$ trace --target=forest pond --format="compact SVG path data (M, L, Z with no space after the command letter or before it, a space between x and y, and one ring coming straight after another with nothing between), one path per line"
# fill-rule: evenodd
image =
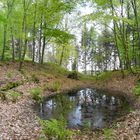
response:
M105 127L112 123L117 118L127 113L126 111L128 107L128 102L123 98L118 96L118 97L113 96L113 94L108 94L107 92L99 91L95 89L88 89L88 88L76 92L72 92L65 94L60 94L54 95L45 99L44 102L39 105L37 109L38 109L38 114L41 118L46 119L56 118L56 119L63 115L63 117L67 120L68 126L69 128L80 129L84 128L85 127L89 127L92 129L100 129Z

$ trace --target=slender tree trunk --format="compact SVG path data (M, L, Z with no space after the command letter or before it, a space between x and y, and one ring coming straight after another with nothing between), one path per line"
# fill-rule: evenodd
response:
M11 26L11 36L12 48L12 60L15 61L15 50L14 39L13 32L13 28Z
M116 47L117 50L120 63L120 67L122 74L122 78L124 78L124 73L123 69L121 56L120 53L118 44L118 40L116 28L118 28L117 25L116 21L114 19L113 21L114 35L114 36ZM115 16L114 12L114 8L112 0L110 0L112 11L112 16Z
M113 20L114 36L116 47L117 50L120 63L120 66L119 66L122 71L123 69L123 61L122 63L121 55L119 49L118 42L118 38L121 39L119 36L118 34L117 36L117 29L121 32L119 29L119 28L115 20ZM114 8L112 0L110 0L112 11L112 16L115 16L114 12Z
M122 21L122 25L120 26L121 30L120 29L121 32L120 33L122 37L122 41L121 39L122 43L122 44L124 48L124 53L125 57L124 64L125 68L131 70L132 72L131 65L129 55L129 50L128 46L129 48L127 41L128 43L127 39L127 35L126 26L124 22L125 21ZM124 17L124 0L121 0L121 15L123 19Z
M93 60L91 63L91 75L93 76L94 67Z
M42 51L41 60L41 64L43 64L45 51L46 42L46 38L45 34L46 28L47 24L46 26L46 21L44 21L44 25L43 29L44 27L43 34L43 38ZM51 36L48 40L48 42L50 38L51 40Z
M42 36L43 24L43 20L42 22L43 18L41 15L40 29L39 42L39 46L38 55L39 63L41 63L41 55L42 41Z
M4 60L6 47L7 37L7 26L8 26L6 22L4 25L4 30L3 37L4 35L3 44L2 57L1 59ZM8 1L6 3L7 11L6 20L8 20L13 8L14 2L16 1L13 0Z
M22 57L22 63L24 61L27 50L27 44L28 42L27 37L27 33L25 31L25 36L24 45L24 49Z
M140 52L140 36L139 23L138 17L137 8L136 0L131 0L132 6L134 12L135 18L134 16L136 23L136 28L138 36L138 48ZM140 54L138 51L138 65L140 68Z
M2 57L1 59L4 60L6 47L7 34L7 24L5 24L4 27L4 37L3 44Z
M64 51L65 47L63 44L61 55L60 59L60 63L58 64L62 65L64 55Z
M36 14L37 4L35 2L35 6L34 17L33 30L33 47L32 58L32 62L35 62L35 48L36 42L35 41L36 27Z
M135 37L135 28L133 28L133 34L132 32L133 39L132 43L133 51L133 59L132 57L135 68L136 66L137 68L137 64L136 53L137 53L135 47L136 47L135 42L136 38Z
M27 35L26 22L26 15L27 17L26 13L27 15L26 11L27 13L26 9L27 10L25 6L26 4L25 0L23 2L23 4L24 12L22 24L22 33L24 33L24 39L23 44L20 44L21 53L20 56L20 61L19 59L20 63L19 66L19 70L21 70L22 66L25 56L27 48ZM22 52L22 46L23 48L23 55Z
M85 48L84 61L84 69L85 69L84 73L87 74L87 55L86 46Z
M44 57L45 49L46 41L46 37L44 35L43 39L42 52L41 60L41 64L43 64Z

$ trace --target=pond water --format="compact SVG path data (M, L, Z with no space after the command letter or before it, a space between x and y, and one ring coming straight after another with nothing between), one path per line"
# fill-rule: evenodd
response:
M88 89L88 88L73 93L61 94L59 94L46 98L43 103L42 102L38 108L38 110L39 116L44 119L58 118L62 115L67 121L69 129L70 128L76 128L80 129L85 127L89 127L92 129L100 129L105 127L112 123L115 119L125 114L126 112L126 106L128 106L128 103L123 98L119 97L115 97L110 94L106 92L100 91L98 91L94 89Z

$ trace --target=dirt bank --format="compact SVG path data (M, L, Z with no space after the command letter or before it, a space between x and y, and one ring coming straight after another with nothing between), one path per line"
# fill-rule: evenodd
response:
M39 138L41 134L41 128L38 122L37 117L33 109L34 102L31 98L30 94L30 90L35 87L44 87L47 83L47 87L51 86L55 81L59 81L61 83L61 87L58 92L71 90L72 89L77 89L83 87L93 87L105 90L109 90L115 94L121 93L132 102L135 103L135 109L125 117L119 119L116 125L111 128L112 130L111 140L140 140L140 98L135 98L134 93L133 95L133 90L136 84L137 76L131 75L127 75L123 80L120 75L114 74L112 78L104 80L97 79L93 81L85 80L76 80L68 79L65 73L60 75L59 72L56 74L52 73L46 69L38 67L38 65L33 65L29 63L24 64L24 69L20 73L17 69L17 63L9 63L5 64L1 64L0 69L0 87L4 87L6 85L11 82L17 82L22 83L14 88L7 91L15 90L22 93L22 95L16 103L9 101L0 102L0 140L6 140L10 139L15 140L34 140ZM74 139L84 140L88 140L97 139L102 140L106 139L104 132L78 132ZM55 93L46 89L44 93L46 97ZM36 82L35 80L40 81Z

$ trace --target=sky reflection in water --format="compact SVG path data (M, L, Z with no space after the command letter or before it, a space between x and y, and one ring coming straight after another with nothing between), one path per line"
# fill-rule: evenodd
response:
M85 89L79 91L75 93L63 94L56 95L48 98L44 101L40 110L40 116L43 118L47 119L54 118L59 118L62 114L68 122L68 127L73 128L81 128L87 125L91 128L101 128L105 127L108 123L110 123L123 112L122 105L123 107L123 101L120 99L102 92L98 92L94 89Z

